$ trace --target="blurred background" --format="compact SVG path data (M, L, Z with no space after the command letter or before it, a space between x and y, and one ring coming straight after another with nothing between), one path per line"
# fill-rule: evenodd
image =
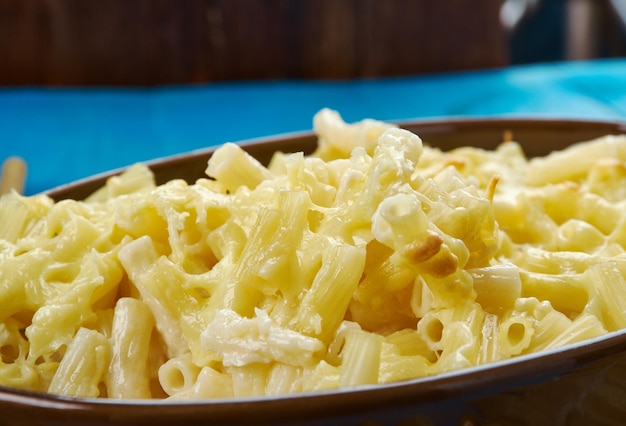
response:
M338 110L347 122L367 118L398 120L450 117L519 115L614 120L626 120L626 0L132 0L0 0L0 160L16 154L26 160L29 168L25 192L34 193L96 173L138 162L223 143L310 129L313 114L325 106Z
M55 86L95 85L118 86L147 86L232 80L301 78L336 79L406 75L489 68L534 62L624 56L626 52L626 0L325 0L118 0L96 1L72 0L0 0L0 86L40 85Z

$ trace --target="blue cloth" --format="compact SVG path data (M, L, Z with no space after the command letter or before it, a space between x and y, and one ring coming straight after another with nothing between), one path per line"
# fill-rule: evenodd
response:
M291 132L311 130L314 113L325 107L338 110L347 122L367 118L390 120L453 117L513 116L571 118L626 121L626 59L612 59L583 62L565 62L518 66L495 70L451 73L409 77L343 81L286 81L232 82L144 89L130 88L25 88L0 90L0 160L12 155L22 156L29 165L26 193L33 194L84 177L134 163L224 143Z

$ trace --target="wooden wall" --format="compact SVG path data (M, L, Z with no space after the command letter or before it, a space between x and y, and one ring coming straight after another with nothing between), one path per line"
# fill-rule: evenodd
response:
M114 85L149 86L163 84L251 79L296 78L324 79L402 75L496 67L507 64L507 53L505 35L499 23L500 0L0 0L0 85Z

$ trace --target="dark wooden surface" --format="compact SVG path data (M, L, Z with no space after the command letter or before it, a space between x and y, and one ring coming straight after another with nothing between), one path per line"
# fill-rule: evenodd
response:
M296 78L324 79L403 75L498 67L507 64L506 38L499 21L500 0L115 0L0 0L0 85L105 85L110 86L125 85L148 86L163 84L251 79Z

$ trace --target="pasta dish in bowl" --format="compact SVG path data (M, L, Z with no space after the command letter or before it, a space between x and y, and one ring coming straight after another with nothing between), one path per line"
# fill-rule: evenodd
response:
M346 124L335 111L321 110L314 118L315 132L241 144L226 143L218 148L137 165L28 198L15 193L0 198L0 386L0 412L9 412L6 422L37 411L53 420L77 419L87 424L150 422L292 422L296 423L433 421L544 420L610 415L621 407L602 397L607 390L624 390L623 379L626 314L626 138L622 124L531 120L456 120L392 124L373 120ZM554 393L579 401L575 407L559 405Z

